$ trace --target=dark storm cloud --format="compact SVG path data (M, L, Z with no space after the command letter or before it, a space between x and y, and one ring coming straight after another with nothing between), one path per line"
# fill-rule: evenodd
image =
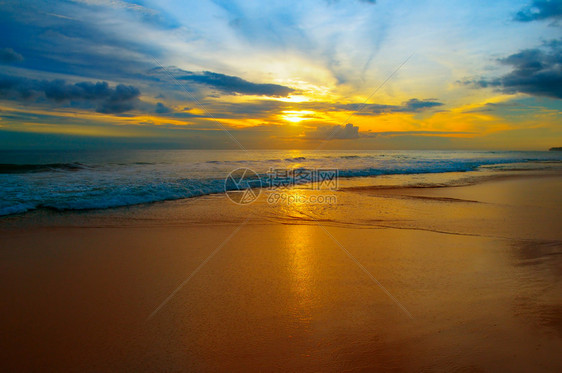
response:
M542 96L562 99L562 45L561 40L556 40L543 44L548 49L527 49L498 60L502 64L513 67L511 72L499 78L493 79L485 79L467 80L461 83L479 88L495 87L505 93L513 94L516 93L524 93L535 96Z
M0 99L21 100L25 100L48 101L60 104L64 103L79 106L87 107L91 106L95 107L97 112L104 113L121 113L132 110L135 108L139 100L140 92L137 87L120 84L113 88L109 87L108 82L99 82L95 83L87 82L81 82L73 84L69 84L62 80L36 80L23 77L5 76L0 76Z
M562 17L562 0L534 0L530 6L524 8L515 15L514 20L522 22L529 22L539 20L546 20L550 19L555 20L560 20Z
M2 48L4 49L0 49L0 63L4 63L5 64L19 62L23 61L23 59L22 55L14 51L13 49L9 48Z
M285 86L274 84L266 84L250 82L239 77L206 71L202 72L195 72L185 71L184 75L177 77L177 79L205 85L212 88L227 94L239 94L263 96L281 97L285 97L295 92L295 90Z

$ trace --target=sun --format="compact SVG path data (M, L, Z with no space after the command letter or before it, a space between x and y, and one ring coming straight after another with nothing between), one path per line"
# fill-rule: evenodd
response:
M285 111L281 112L283 113L280 117L284 120L293 123L299 123L306 120L310 120L314 118L311 116L316 113L313 111L301 110L303 111Z

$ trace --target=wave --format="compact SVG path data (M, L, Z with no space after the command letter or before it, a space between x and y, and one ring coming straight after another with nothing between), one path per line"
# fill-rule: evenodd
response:
M302 157L285 158L285 161L292 162L301 162L306 160L308 158L300 156Z
M75 171L83 169L91 168L83 164L77 162L73 163L64 163L42 164L0 164L0 174L16 174L36 172L45 172L61 170L62 171Z
M131 185L109 186L104 188L96 187L70 195L56 190L44 190L42 195L36 195L26 202L16 201L9 203L0 200L0 216L17 214L39 209L47 209L59 211L76 210L89 210L113 208L196 197L213 194L221 193L225 191L223 179L200 180L185 179L172 182L151 183L144 185Z
M323 161L327 159L347 159L351 160L358 159L367 159L384 158L386 155L380 154L375 156L371 155L367 155L363 156L359 155L352 155L330 156L324 156L320 158L310 158L302 156L293 157L285 158L276 158L268 159L264 161L259 161L243 159L237 160L222 160L224 161L212 160L206 161L203 163L212 164L235 164L244 163L267 162L292 162L315 161Z
M221 193L235 188L231 185L225 185L226 172L219 177L195 178L183 178L170 171L170 174L155 174L152 167L145 173L141 170L135 170L122 173L117 169L105 170L78 163L54 163L52 164L29 164L25 165L7 164L0 164L0 174L31 174L25 177L14 178L9 175L2 176L3 181L0 185L0 216L16 214L43 208L61 211L74 210L104 209L195 197ZM375 167L340 169L332 168L340 178L370 177L380 175L419 174L474 171L483 166L513 164L528 161L538 161L534 159L419 159L405 163L396 160L386 161ZM271 176L264 172L268 167L267 161L254 161L262 164L259 176L263 186L267 187ZM89 168L95 171L82 174L57 172L61 171L76 171ZM44 172L55 171L54 177L40 175L36 177L30 173ZM304 184L311 181L317 181L318 175L294 184ZM295 157L295 162L304 157ZM246 162L247 167L253 165ZM502 167L497 167L500 172ZM322 170L331 169L327 167Z
M236 160L225 160L221 161L215 160L211 160L202 162L208 164L246 164L266 162L302 162L308 160L322 160L320 159L308 159L305 157L300 156L298 157L287 158L281 159L282 158L272 159L268 159L264 161L260 160L259 161L253 160L244 159Z

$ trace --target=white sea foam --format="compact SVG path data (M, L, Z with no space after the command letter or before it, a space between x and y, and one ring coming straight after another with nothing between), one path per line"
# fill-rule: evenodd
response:
M34 158L22 159L16 156L8 157L3 153L0 162L0 216L21 213L40 208L65 210L101 209L193 197L225 192L224 179L232 170L242 167L250 168L265 178L268 171L278 169L337 169L339 177L347 178L382 175L457 172L471 171L483 166L500 169L511 169L510 164L534 161L549 161L558 163L562 161L562 155L554 152L372 152L302 152L298 153L286 151L235 152L191 151L143 151L134 153L100 153L51 155L50 159L44 155L36 157L42 161L33 163Z

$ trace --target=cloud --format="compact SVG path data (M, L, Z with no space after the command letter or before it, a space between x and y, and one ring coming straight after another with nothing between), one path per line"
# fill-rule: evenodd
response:
M305 138L309 139L322 140L347 139L355 139L359 138L359 127L355 126L348 122L345 126L341 125L326 126L318 127L313 131L309 131L305 133Z
M480 78L476 79L466 79L463 81L458 80L457 83L460 84L464 85L471 86L474 88L480 88L497 87L501 85L500 81L498 80L488 80L485 78Z
M73 84L69 84L62 80L58 79L50 81L29 79L24 77L4 76L0 76L0 99L21 100L29 100L34 99L38 101L43 101L45 100L60 104L65 103L71 104L71 106L95 106L97 112L104 113L121 113L132 110L135 108L139 100L140 92L137 87L120 84L113 88L109 87L108 82L99 82L95 83L87 82L81 82Z
M443 105L443 103L437 102L434 100L420 100L413 98L415 99L411 99L403 104L403 111L406 112L417 112L422 111L426 109L441 106Z
M541 20L545 20L549 19L558 20L562 19L562 1L558 0L534 0L530 6L524 8L515 15L514 20L521 22L528 22Z
M408 136L437 136L460 135L470 135L475 133L473 132L446 131L425 131L421 130L419 131L393 131L371 132L365 132L361 133L361 137L385 137Z
M326 140L324 141L339 139L377 138L386 137L404 137L417 136L430 137L435 136L468 135L475 134L472 132L446 131L427 131L423 130L415 131L389 131L375 132L367 131L359 132L359 127L349 123L344 126L339 125L318 127L313 131L309 131L305 133L305 139L312 140Z
M85 2L36 0L32 2L2 2L0 6L0 33L2 37L1 47L10 47L25 54L26 69L36 70L44 74L54 73L85 77L101 80L139 80L139 74L154 65L153 56L160 58L165 47L165 38L159 38L162 42L156 43L153 39L175 27L173 19L165 14L124 1L105 0L101 1L94 0Z
M385 113L415 113L444 105L444 104L431 99L427 100L421 100L414 98L399 105L366 104L348 104L339 106L340 109L351 111L357 111L356 115L384 114Z
M239 77L206 71L202 72L196 72L184 71L184 75L177 77L178 80L188 81L199 84L202 84L227 94L239 94L263 96L281 97L285 97L292 93L297 92L293 89L285 86L274 84L266 84L250 82Z
M98 107L97 111L103 113L111 114L112 113L120 113L132 110L134 109L137 103L140 92L137 87L118 84L109 96L103 98Z
M155 111L154 112L159 114L163 114L170 113L172 110L161 102L158 102L156 105Z
M0 63L8 64L9 63L19 62L23 61L23 59L22 55L14 51L13 49L9 48L2 48L4 49L0 49Z
M498 60L502 64L513 67L511 72L499 78L493 79L485 79L467 80L461 83L467 85L471 85L477 88L495 87L501 91L509 94L520 93L524 93L535 96L542 96L562 99L562 40L554 40L543 45L547 47L547 51L538 48L532 49L527 49Z

